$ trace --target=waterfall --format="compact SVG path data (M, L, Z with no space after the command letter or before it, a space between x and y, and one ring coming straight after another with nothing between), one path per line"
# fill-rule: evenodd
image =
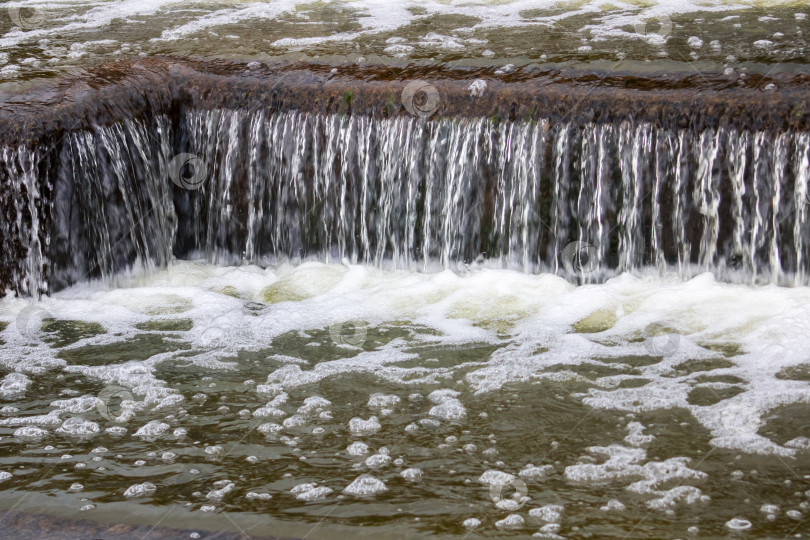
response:
M597 282L619 272L676 272L685 279L706 270L727 281L806 284L808 272L808 176L810 172L810 133L790 131L755 131L730 127L666 128L647 121L587 122L476 118L423 119L289 111L186 108L174 118L158 114L73 132L42 147L0 148L0 174L5 202L0 220L4 258L2 280L25 294L46 293L89 277L109 277L134 264L165 266L175 257L202 257L211 262L268 264L279 259L340 261L411 270L464 269L480 263L529 272L553 272L578 281ZM193 155L204 175L200 185L188 190L171 180L177 155ZM590 259L571 273L565 262L573 241Z

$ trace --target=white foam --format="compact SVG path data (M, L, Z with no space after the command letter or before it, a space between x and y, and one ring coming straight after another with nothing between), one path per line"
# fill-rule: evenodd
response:
M734 518L726 522L725 526L729 529L733 531L740 531L749 529L753 526L751 522L743 518Z
M644 431L645 427L639 422L630 422L627 426L629 433L625 438L624 441L631 446L640 447L649 445L656 437L649 435L644 435Z
M369 496L375 496L388 490L388 489L384 482L370 475L364 474L355 479L352 483L343 490L344 494L362 497Z
M235 483L225 480L219 481L214 484L215 489L210 491L205 497L209 500L216 501L220 501L227 495L232 492L235 487Z
M155 420L153 420L142 426L132 435L147 441L153 441L160 437L170 428L169 424Z
M70 438L81 440L89 439L95 436L99 431L99 425L95 422L78 417L70 417L62 423L60 427L56 429L56 432Z
M421 469L417 468L407 468L400 473L401 477L407 481L412 482L419 481L422 477L423 473Z
M122 276L116 289L93 283L80 284L42 300L40 306L58 319L78 319L103 325L108 333L84 339L71 347L115 344L138 334L133 325L148 321L168 307L183 311L170 316L192 319L194 327L182 336L193 348L183 361L220 370L234 369L227 357L239 350L257 350L288 331L323 330L337 321L364 320L373 326L403 319L431 330L412 339L440 347L480 343L505 345L478 362L449 367L407 364L419 356L408 349L411 344L400 338L347 358L325 359L314 364L300 358L279 358L282 366L267 373L267 384L257 385L255 390L274 399L253 412L256 417L288 418L286 391L345 374L371 374L385 381L407 385L435 384L427 415L416 424L427 430L449 420L464 420L466 392L485 394L516 382L581 380L593 386L578 398L591 407L629 412L686 409L712 434L712 446L788 457L805 448L797 432L784 446L759 434L765 419L774 408L810 401L805 382L776 377L782 370L806 364L805 352L810 346L810 288L749 287L717 283L708 273L685 282L676 279L622 275L603 284L575 287L556 275L531 276L504 270L485 269L466 274L384 271L362 266L308 263L297 266L223 268L180 260L168 271ZM122 415L180 404L183 396L155 376L157 366L174 358L176 353L161 353L143 361L97 366L67 365L47 343L33 345L14 328L16 317L30 303L9 297L0 300L0 319L11 324L2 334L6 342L0 362L12 372L1 382L12 392L24 391L32 375L60 369L128 390L134 399L121 403ZM674 353L640 367L623 364L621 358L650 355L640 336L655 321L671 321L681 333ZM0 425L58 428L66 413L81 414L99 403L93 395L53 401L54 410L47 414L0 419ZM332 284L299 301L270 304L248 314L244 302L263 302L262 290L283 279L290 283L319 281L320 277ZM738 395L707 406L689 404L689 393L697 386L740 389ZM217 320L234 330L227 343L212 351L201 346L202 330ZM573 368L587 363L601 365L610 360L615 368L634 372L588 379L578 376ZM328 414L328 404L314 396L299 407L299 414ZM686 361L722 361L723 367L692 373L679 369ZM603 330L586 334L574 332L575 324L590 319L606 322ZM705 374L740 378L739 384L697 382ZM729 358L707 346L733 344L740 353ZM644 446L649 435L633 431L625 442ZM375 411L396 407L375 396L368 404ZM213 291L232 285L240 287L239 299ZM632 388L619 386L627 378L646 379L648 383ZM505 341L493 328L505 325L511 337ZM449 381L459 381L453 389L443 388Z
M276 433L282 430L283 428L282 426L276 423L266 423L259 426L256 430L262 433Z
M460 392L449 389L444 389L431 392L427 399L436 404L430 409L429 414L441 420L452 421L458 421L463 420L466 416L466 409L458 398Z
M130 498L147 497L151 496L155 493L157 489L155 485L149 482L145 482L140 484L135 484L126 489L123 494L125 497Z
M383 468L387 466L391 463L391 457L385 454L379 453L368 457L365 462L366 466L372 469L379 469Z
M373 409L378 409L391 408L399 404L401 400L398 396L380 393L375 393L370 396L367 406Z
M525 526L525 521L523 517L518 514L510 514L503 519L496 521L495 526L500 529L517 529L521 528Z
M10 373L5 376L0 384L0 398L9 400L23 397L26 391L31 384L31 380L25 375L21 373Z
M331 401L319 396L310 396L305 399L303 404L298 409L298 413L305 415L317 413L320 413L328 409L331 405Z
M545 478L555 470L553 465L536 466L532 464L528 464L517 474L523 478L528 478L536 480L540 480Z
M333 492L333 489L325 486L320 486L316 483L303 483L295 486L289 491L300 501L309 502L323 499Z
M366 455L369 451L368 445L360 441L356 441L351 444L347 447L347 451L349 455L356 456Z
M372 416L367 420L358 417L352 418L349 422L349 429L352 433L357 434L371 433L381 430L381 425L376 416Z
M295 414L285 419L282 423L283 427L290 429L291 428L301 427L307 424L307 420L305 416L299 414Z
M564 509L562 505L550 504L542 507L536 508L529 510L529 516L544 523L556 523L560 522Z
M46 430L33 426L27 426L16 429L13 436L24 442L35 442L40 440L47 436L49 432Z
M626 505L617 499L610 499L607 503L600 508L603 511L622 511L626 509Z
M482 522L478 519L476 518L467 518L462 524L463 526L468 529L474 529L480 526Z

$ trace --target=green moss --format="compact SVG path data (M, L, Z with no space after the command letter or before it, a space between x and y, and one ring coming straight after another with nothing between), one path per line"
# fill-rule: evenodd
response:
M348 90L344 92L343 97L343 102L346 107L350 107L354 96L354 92L352 90Z

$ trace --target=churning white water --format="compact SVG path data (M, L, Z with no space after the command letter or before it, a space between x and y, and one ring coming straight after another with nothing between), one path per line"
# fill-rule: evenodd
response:
M33 304L10 296L0 301L0 321L4 321L0 421L1 444L7 460L34 460L3 480L13 488L0 502L17 506L23 493L33 493L19 509L39 509L39 488L28 486L22 472L35 465L40 484L60 492L57 515L83 510L99 519L154 524L162 515L140 501L152 501L176 513L163 524L202 530L234 528L225 515L254 535L270 528L301 536L328 512L326 537L352 537L355 525L372 523L376 537L428 534L451 537L471 529L501 535L576 533L586 529L605 536L622 535L644 523L645 530L717 533L743 526L786 533L799 526L807 512L808 406L809 288L720 284L708 273L691 278L621 275L600 284L576 286L553 274L530 275L502 269L476 268L463 273L392 271L347 263L224 267L178 260L164 271L120 275L113 287L100 281L78 284ZM125 513L116 510L124 499L130 502Z

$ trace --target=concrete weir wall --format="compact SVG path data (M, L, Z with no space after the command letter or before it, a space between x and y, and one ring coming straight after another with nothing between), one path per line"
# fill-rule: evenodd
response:
M83 279L114 274L137 261L164 264L172 257L202 252L212 261L256 261L269 254L295 257L330 252L361 262L377 263L388 257L438 259L446 266L484 254L527 271L558 268L558 256L572 240L591 243L602 269L625 270L641 267L698 264L708 269L736 267L752 279L765 275L778 282L788 273L804 280L810 219L794 191L807 189L807 133L810 129L810 77L804 75L751 76L732 80L722 74L648 74L557 69L519 69L505 74L489 69L243 63L151 58L105 65L80 75L41 84L21 94L0 96L0 293L46 294ZM207 188L192 192L170 181L172 157L187 153L203 156L215 180ZM305 186L339 181L354 195L328 209ZM275 115L287 123L257 137L251 131ZM395 193L392 183L412 181L412 195ZM412 215L394 204L402 196L413 196ZM335 127L312 116L360 121ZM363 133L379 143L372 151L356 137ZM389 200L383 213L362 201ZM298 128L312 131L305 142L294 138ZM341 147L323 151L323 140ZM449 137L461 146L441 147ZM445 150L453 155L436 165ZM378 145L385 132L389 147ZM398 133L409 146L398 147ZM253 170L266 160L267 171ZM290 146L280 154L273 146Z
M40 86L23 95L0 95L0 143L7 146L36 143L57 137L61 133L119 121L149 113L170 113L178 107L295 110L326 114L336 113L368 115L379 118L410 114L402 104L402 91L412 81L424 81L437 89L439 98L435 112L429 117L485 117L504 120L548 118L553 121L569 119L581 122L651 121L665 127L732 126L739 129L807 130L810 119L810 75L777 74L771 77L756 74L731 81L723 74L683 73L675 75L588 71L571 69L519 70L503 75L494 69L363 66L338 66L296 63L249 65L224 61L206 62L172 58L151 58L101 66L93 71Z

